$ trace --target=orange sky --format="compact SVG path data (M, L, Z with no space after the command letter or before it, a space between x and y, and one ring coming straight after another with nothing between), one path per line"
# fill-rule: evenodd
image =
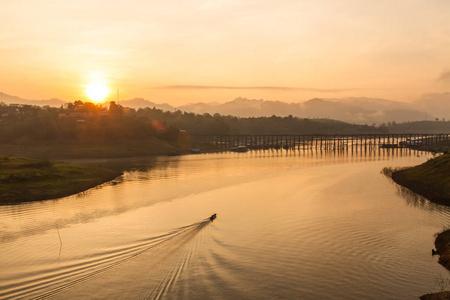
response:
M356 96L379 97L403 101L413 100L425 93L450 91L450 4L449 0L376 0L277 0L207 0L175 1L123 0L1 0L0 5L0 92L30 99L58 98L69 101L86 100L85 87L94 78L101 78L112 91L111 97L115 97L115 90L119 87L122 100L140 96L158 103L166 102L173 105L195 102L229 101L240 96L250 98L299 102L315 97L339 97Z

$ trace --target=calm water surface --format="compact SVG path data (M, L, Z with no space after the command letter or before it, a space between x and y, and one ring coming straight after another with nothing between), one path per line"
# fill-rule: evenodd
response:
M158 159L154 161L142 161L115 181L81 194L58 200L20 205L0 207L0 298L115 299L283 299L415 299L422 294L440 290L450 274L430 256L435 234L450 222L450 210L403 191L380 172L382 168L415 165L426 161L427 155L398 151L367 154L265 151L234 154L212 154ZM216 212L219 218L211 222L206 218Z

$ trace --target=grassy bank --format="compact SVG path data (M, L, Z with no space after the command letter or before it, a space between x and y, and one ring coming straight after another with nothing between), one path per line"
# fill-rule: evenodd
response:
M81 192L113 179L120 175L120 172L114 171L108 169L72 164L52 162L45 160L40 160L20 157L0 156L0 204L7 204L49 199L60 198Z
M425 197L431 201L440 204L450 206L450 153L447 153L430 160L421 165L395 172L392 175L393 180L399 184Z

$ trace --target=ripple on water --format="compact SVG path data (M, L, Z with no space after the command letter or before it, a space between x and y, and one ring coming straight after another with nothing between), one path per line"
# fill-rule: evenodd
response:
M412 298L436 289L435 279L447 274L430 255L434 234L450 221L449 209L438 206L401 190L379 172L383 167L391 165L411 165L426 159L413 156L347 156L297 153L286 155L267 152L239 155L217 154L183 158L128 172L119 184L104 186L85 195L69 197L62 200L0 208L2 267L0 296L10 298L45 296L57 298L152 298L178 299L182 298L263 299L286 298L319 299L363 299ZM218 212L218 220L205 223L194 221Z

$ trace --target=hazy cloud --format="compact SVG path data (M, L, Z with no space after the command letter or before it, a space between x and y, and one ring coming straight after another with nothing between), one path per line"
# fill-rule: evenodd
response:
M166 86L154 87L151 89L194 89L199 90L203 89L206 90L223 89L236 90L267 90L290 91L300 91L323 92L331 92L333 93L351 91L355 89L327 89L309 88L293 87L271 86L256 86L252 87L252 86L248 87L236 86L213 86L191 85L170 85L172 86Z
M450 71L445 71L447 72L443 72L439 77L437 81L440 82L450 82Z

